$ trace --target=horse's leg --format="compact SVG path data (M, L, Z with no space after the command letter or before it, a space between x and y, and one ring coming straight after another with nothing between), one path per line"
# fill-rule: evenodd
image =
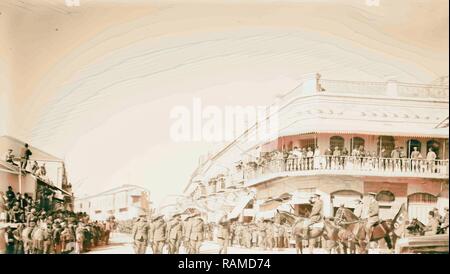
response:
M309 244L308 242L310 253L310 254L314 254L314 249L316 241L315 238L312 238L308 240Z
M386 236L385 234L384 240L385 240L389 250L392 250L393 246L392 245L391 237L387 234Z

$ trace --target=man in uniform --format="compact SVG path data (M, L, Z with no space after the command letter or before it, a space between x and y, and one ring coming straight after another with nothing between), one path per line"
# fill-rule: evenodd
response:
M448 233L449 221L449 209L450 208L446 207L444 209L444 214L442 223L441 227L444 231L445 235L446 234Z
M200 250L200 247L204 238L204 222L202 218L200 217L200 213L195 213L190 217L192 217L190 223L190 230L189 237L191 250L190 254L199 254Z
M368 203L368 211L367 216L368 218L365 229L366 229L366 242L369 243L370 241L374 225L376 225L379 221L379 205L377 199L376 201L376 196L377 194L373 192L369 192Z
M260 222L257 223L258 235L258 247L261 248L265 249L266 234L265 223L260 221Z
M26 225L26 226L22 232L22 239L24 247L24 254L32 254L33 252L32 238L31 235L34 228L36 224L34 221L30 221L28 225Z
M339 226L345 219L345 217L344 213L345 207L344 203L341 203L339 207L336 212L335 217L335 224Z
M230 220L228 220L228 215L226 214L218 221L219 226L218 233L218 240L220 245L219 254L227 254L227 249L229 244L230 238Z
M145 254L147 248L148 242L149 226L147 222L146 214L142 213L141 213L139 217L140 217L134 225L132 231L132 236L134 243L134 250L136 254Z
M308 231L313 224L321 222L323 218L323 202L320 198L320 194L314 194L314 195L311 200L310 200L313 205L310 213L309 218L310 223L308 225Z
M354 212L353 212L356 217L361 218L363 210L363 205L361 200L359 199L357 199L356 202L357 203L355 207Z
M425 228L425 235L429 236L430 235L434 235L438 234L439 223L435 215L435 212L433 211L429 211L428 219L428 223L426 227Z
M173 215L171 220L168 222L167 227L167 233L166 233L168 245L169 245L168 252L170 254L177 254L179 253L179 249L182 237L182 230L181 215L182 214L178 213Z
M266 224L266 247L270 250L272 250L274 245L274 231L273 222L272 220L268 220Z
M183 242L184 247L186 251L186 253L190 253L191 248L190 243L189 237L191 229L191 224L190 219L191 221L191 217L189 214L184 220L182 224L182 228Z
M163 215L159 215L154 218L151 226L149 232L149 240L153 247L153 250L154 254L162 254L163 248L166 241L166 231L167 227L165 222L163 218L165 216Z

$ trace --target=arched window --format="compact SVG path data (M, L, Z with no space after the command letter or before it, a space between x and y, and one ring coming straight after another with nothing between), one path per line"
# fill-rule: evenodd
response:
M344 147L344 138L340 136L334 136L330 138L330 149L334 151L335 147L339 147L339 148L341 151Z
M392 192L388 191L381 191L377 194L376 199L377 201L382 202L391 202L395 201L395 196Z
M385 149L385 156L390 157L392 151L395 147L395 141L394 137L390 136L379 136L377 144L377 149L379 154L380 153L382 147L383 148ZM381 155L382 157L384 156L382 155ZM381 147L380 146L381 144Z
M437 158L439 158L440 152L440 143L438 141L434 140L429 140L427 143L427 154L430 148L436 153Z
M408 203L423 204L433 204L437 203L437 197L431 194L427 193L414 193L416 194L409 195L408 198Z
M407 142L408 150L408 157L412 157L411 156L412 151L414 151L414 147L417 147L417 149L420 153L421 151L421 142L417 140L412 139Z
M358 149L362 146L363 148L365 145L365 140L363 138L359 137L353 137L351 140L351 147L352 151L354 149Z

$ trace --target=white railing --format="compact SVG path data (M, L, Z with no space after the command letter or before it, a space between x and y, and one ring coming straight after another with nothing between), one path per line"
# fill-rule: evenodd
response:
M378 176L413 176L436 178L448 178L449 172L449 164L448 160L428 160L422 159L400 158L358 157L354 156L316 156L314 157L279 159L269 161L260 165L255 165L247 167L245 171L245 179L254 179L264 175L282 172L294 172L327 171L338 174L356 174Z
M383 82L372 82L354 81L328 80L325 79L320 81L321 86L325 92L338 93L352 93L362 95L360 94L371 95L382 95L386 94L387 88L387 83Z

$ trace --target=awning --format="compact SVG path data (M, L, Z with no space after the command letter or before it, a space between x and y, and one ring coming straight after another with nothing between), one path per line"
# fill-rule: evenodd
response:
M229 219L234 219L238 217L242 213L244 209L248 204L254 197L254 193L251 193L247 195L243 197L242 197L238 203L230 214L228 214Z

